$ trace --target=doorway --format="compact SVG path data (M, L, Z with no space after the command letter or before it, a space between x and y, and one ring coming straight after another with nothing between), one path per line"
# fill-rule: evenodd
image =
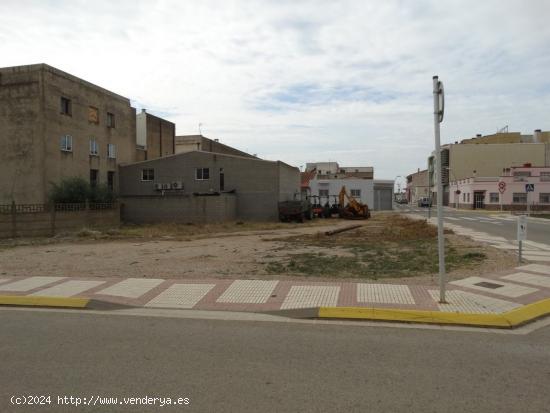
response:
M474 200L473 209L484 209L484 204L485 192L483 191L474 191Z

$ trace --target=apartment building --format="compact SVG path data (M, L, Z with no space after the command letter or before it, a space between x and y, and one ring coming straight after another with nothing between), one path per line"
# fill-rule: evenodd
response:
M407 182L406 193L406 198L408 202L416 204L419 199L425 197L430 197L430 188L428 184L428 170L422 170L418 169L417 173L409 174L406 178Z
M526 164L545 166L550 166L550 132L535 130L533 135L523 135L518 132L499 133L486 136L478 135L474 138L463 140L459 143L442 145L441 150L443 194L443 204L448 206L450 195L450 181L456 181L476 176L485 177L499 177L504 168ZM428 159L428 184L430 188L430 194L435 202L437 195L435 161L435 152Z
M130 104L129 99L45 64L38 64L15 67L0 68L0 140L3 150L0 154L0 204L15 202L19 204L47 202L51 183L56 183L66 177L81 177L90 181L91 185L106 184L114 191L118 191L117 168L119 164L134 162L136 157L136 111Z

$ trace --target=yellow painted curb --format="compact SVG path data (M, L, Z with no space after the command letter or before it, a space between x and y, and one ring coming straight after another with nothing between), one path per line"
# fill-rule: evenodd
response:
M514 310L505 313L497 314L453 313L448 312L399 309L373 308L359 307L320 307L318 311L318 318L355 319L420 323L462 325L484 327L513 328L541 317L550 314L550 299L546 299L541 301L526 305Z
M55 307L84 308L86 308L90 300L83 298L51 297L43 296L12 296L0 295L0 305L25 306Z

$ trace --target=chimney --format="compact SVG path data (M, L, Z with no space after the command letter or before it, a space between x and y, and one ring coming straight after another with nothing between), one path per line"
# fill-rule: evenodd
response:
M534 130L533 138L533 142L536 143L540 143L541 141L541 129L538 129Z
M142 108L141 111L141 113L146 113L146 109L144 108Z
M217 139L214 139L214 142L219 142L219 139L215 138Z

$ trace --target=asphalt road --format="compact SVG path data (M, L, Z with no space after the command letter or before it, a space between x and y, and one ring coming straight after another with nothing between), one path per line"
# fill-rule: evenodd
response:
M525 335L514 335L476 332L333 325L181 319L6 310L0 310L0 412L63 412L68 411L104 412L157 411L235 412L520 412L547 412L550 405L550 326ZM154 397L189 398L189 404L175 407L97 406L64 407L57 405L57 395L77 397ZM21 407L9 404L11 395L50 395L55 403L49 406Z
M499 216L507 216L506 212L502 213L498 212L492 213L485 211L466 211L456 210L452 208L444 208L444 220L447 222L490 234L491 235L504 237L509 240L516 240L517 234L517 220L511 220L499 219ZM540 219L528 218L528 224L527 239L533 241L548 244L550 244L550 219ZM407 205L398 205L394 208L398 211L407 212L411 212L428 216L428 209ZM435 218L437 213L435 206L431 208L431 216Z

